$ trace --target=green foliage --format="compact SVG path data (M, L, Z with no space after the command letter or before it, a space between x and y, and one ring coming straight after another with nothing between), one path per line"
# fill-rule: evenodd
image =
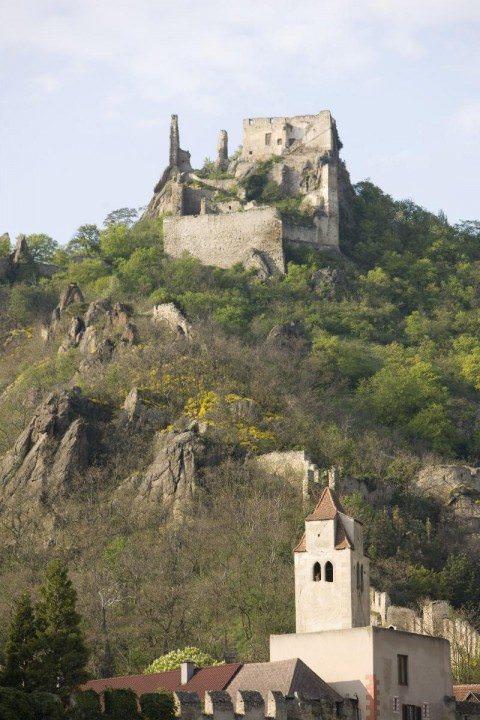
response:
M90 689L82 692L75 692L72 697L72 707L71 714L72 720L100 720L103 716L101 709L100 696L94 690Z
M64 710L62 702L59 696L51 693L37 691L29 695L29 699L34 711L34 720L62 720L64 717Z
M138 211L139 210L125 207L110 212L106 217L104 221L104 226L108 227L116 225L123 225L130 227L138 217Z
M19 284L15 284L10 291L8 307L7 311L13 320L18 324L25 325L48 317L57 303L57 297L52 287L48 284L35 285Z
M28 696L22 691L7 687L0 687L0 720L35 720L34 712Z
M10 626L4 652L4 666L0 680L1 684L25 690L32 690L36 685L36 675L38 663L37 658L38 653L37 626L33 605L29 594L25 593L17 601Z
M49 236L41 233L39 234L33 234L26 236L26 238L29 254L34 261L48 263L52 262L58 247L58 243Z
M11 252L11 243L8 234L3 234L5 235L0 236L0 257L8 256Z
M98 255L100 248L100 229L94 224L85 224L80 226L67 245L67 252L73 255L79 255L89 257Z
M173 670L179 668L182 662L189 661L194 662L197 667L201 667L213 665L219 665L223 663L217 660L208 654L196 647L186 647L184 648L171 651L153 661L144 671L146 673L152 673Z
M134 691L129 689L107 689L104 691L105 713L104 715L111 720L140 720L140 716L137 710L137 697Z
M159 692L142 694L140 698L140 705L143 720L174 720L175 716L175 705L172 693L163 691Z
M76 609L76 592L72 585L65 566L54 560L47 568L44 582L40 589L40 600L37 607L38 640L43 652L39 673L38 687L51 692L55 691L62 695L68 695L72 689L88 678L85 667L89 655L80 626L80 617Z

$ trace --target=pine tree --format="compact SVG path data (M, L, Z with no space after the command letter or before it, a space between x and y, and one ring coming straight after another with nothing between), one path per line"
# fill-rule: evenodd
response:
M41 671L38 680L39 689L60 694L65 697L79 684L88 678L85 667L89 655L80 625L80 616L76 610L77 595L68 576L67 569L60 563L54 560L47 569L44 582L40 589L40 601L37 607L38 632L39 644L42 650Z
M7 642L5 648L5 661L4 670L0 680L3 685L31 691L35 686L37 643L37 625L30 595L26 592L19 599L10 625Z

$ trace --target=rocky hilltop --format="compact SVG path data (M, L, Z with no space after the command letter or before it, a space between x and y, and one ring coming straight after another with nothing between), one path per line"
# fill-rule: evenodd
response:
M113 214L103 228L81 226L70 244L57 253L59 272L43 277L27 271L24 258L8 258L9 271L0 278L0 609L6 618L15 597L25 588L35 586L52 556L61 558L70 566L93 652L92 671L104 666L106 645L114 656L117 673L139 671L165 650L194 643L220 657L225 647L234 648L242 660L266 658L268 633L292 630L292 551L306 512L326 484L334 485L349 513L363 522L381 622L393 616L428 627L419 608L442 608L438 627L478 627L480 514L480 404L477 277L480 256L477 224L452 225L410 202L397 202L367 181L354 188L349 222L339 221L339 247L328 248L309 243L282 246L284 274L231 263L224 267L165 252L163 219L149 213L135 223L128 208ZM157 192L157 201L168 183L195 184L179 146L174 166L189 178L167 178ZM227 158L223 136L216 170L221 174L249 159ZM294 161L288 152L262 176L265 190L276 168ZM258 158L244 177L254 177ZM213 171L207 163L203 180Z

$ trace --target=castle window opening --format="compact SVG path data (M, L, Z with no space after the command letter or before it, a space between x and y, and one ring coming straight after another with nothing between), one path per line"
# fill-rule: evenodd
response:
M316 562L313 567L313 581L318 583L321 579L321 567L319 562Z
M360 567L360 588L363 593L364 587L364 568L362 564Z
M282 138L278 138L277 141L277 145L281 145L282 143Z
M399 654L397 655L398 673L398 684L404 686L408 686L408 656Z
M268 146L271 144L271 138L272 134L270 133L266 133L265 136L265 145Z
M360 565L358 562L356 565L356 586L358 590L360 587Z
M325 565L325 581L328 582L333 582L334 577L333 576L333 567L332 563L329 560Z

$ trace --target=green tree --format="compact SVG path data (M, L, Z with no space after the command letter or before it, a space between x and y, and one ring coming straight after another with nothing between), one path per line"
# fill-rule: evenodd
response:
M5 651L5 659L4 670L1 677L1 681L5 686L20 688L28 691L35 687L35 675L37 644L37 625L35 614L30 595L26 592L18 600L10 626Z
M10 238L8 234L9 233L4 233L4 234L0 236L0 257L3 257L9 255L11 251L11 245Z
M96 224L84 224L79 227L67 245L67 250L74 255L85 255L89 257L97 255L99 253L100 231Z
M107 227L114 225L122 224L130 227L138 217L138 209L128 208L124 207L110 212L107 216L104 221L104 226Z
M179 668L182 662L191 661L198 667L202 667L212 665L220 665L222 663L203 651L196 647L186 647L184 648L171 651L153 661L144 671L146 673L152 673L165 671Z
M68 576L67 570L59 561L54 561L47 567L44 582L40 589L40 600L37 607L38 637L42 652L41 673L38 684L40 689L65 696L88 677L85 668L89 655L80 625L80 616L76 609L76 592Z
M55 240L46 234L40 233L38 234L31 234L26 237L27 244L31 257L34 261L47 263L51 262L59 246Z

